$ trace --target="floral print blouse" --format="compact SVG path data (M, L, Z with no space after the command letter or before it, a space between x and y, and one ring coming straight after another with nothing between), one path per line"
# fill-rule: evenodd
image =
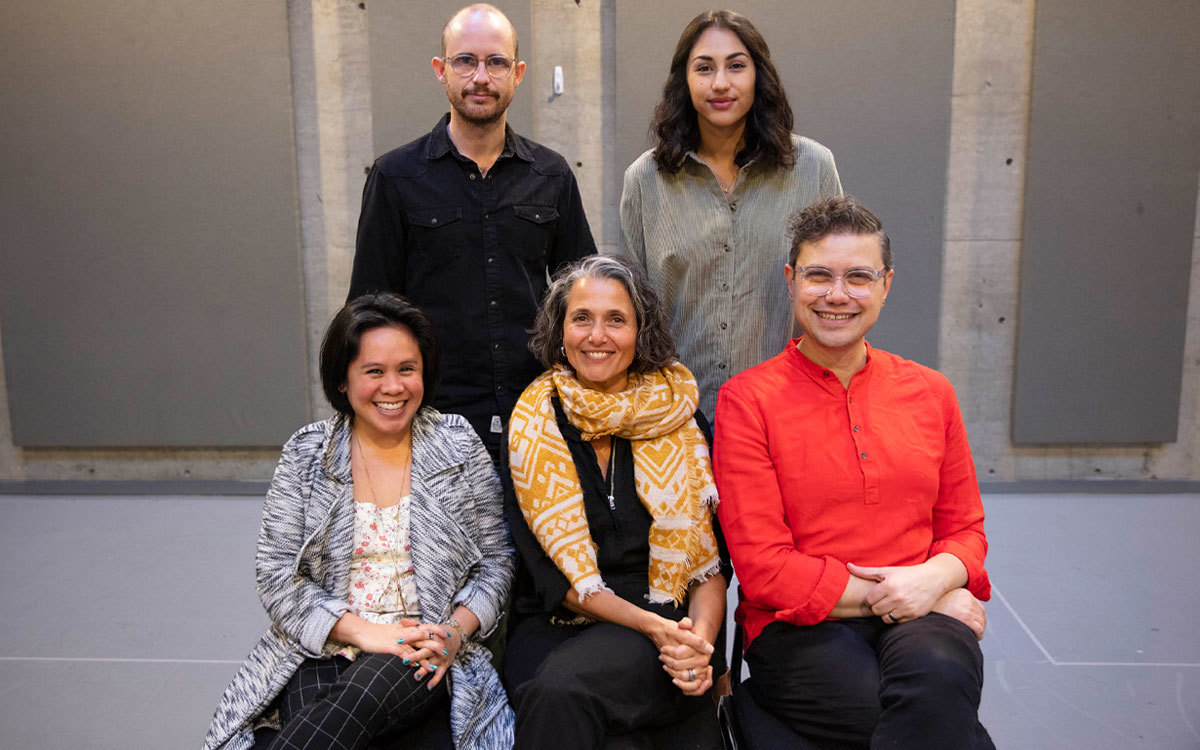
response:
M419 619L420 613L409 535L411 495L406 495L396 505L381 508L373 503L355 502L355 540L350 569L350 591L347 602L355 614L372 623L398 623L404 617ZM337 654L352 660L361 652L356 647L344 646Z

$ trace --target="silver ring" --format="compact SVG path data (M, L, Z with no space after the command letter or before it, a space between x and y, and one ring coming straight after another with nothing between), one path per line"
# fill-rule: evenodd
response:
M690 668L688 670L688 681L691 682L696 681L697 678L694 669Z
M897 624L899 621L897 617L895 616L893 612L889 612L888 617L890 618L891 624Z

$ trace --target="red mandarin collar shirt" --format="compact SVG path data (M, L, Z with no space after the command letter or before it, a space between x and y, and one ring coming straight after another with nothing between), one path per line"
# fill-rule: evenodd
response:
M714 471L721 499L718 511L743 597L735 616L745 629L747 646L773 620L806 626L826 620L848 583L847 561L866 566L905 566L919 564L939 553L950 552L965 564L969 578L967 588L980 600L990 599L990 585L984 565L987 547L983 526L984 514L967 436L952 386L939 372L869 346L867 363L845 389L835 374L813 363L799 351L796 338L779 355L734 377L720 390L715 416Z

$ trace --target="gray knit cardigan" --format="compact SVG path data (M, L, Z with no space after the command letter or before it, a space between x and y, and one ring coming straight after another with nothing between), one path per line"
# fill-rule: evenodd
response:
M204 743L205 750L240 750L253 746L252 724L290 679L305 658L330 658L340 646L326 641L333 624L346 612L354 525L349 422L340 416L306 426L294 434L284 447L265 502L256 555L257 589L272 624L224 692ZM468 606L479 618L484 637L496 626L512 580L514 560L501 510L501 485L486 451L466 419L423 407L414 418L411 517L411 550L423 621L445 622L458 604ZM513 715L487 649L469 640L457 655L449 671L451 731L457 750L506 750L513 745Z

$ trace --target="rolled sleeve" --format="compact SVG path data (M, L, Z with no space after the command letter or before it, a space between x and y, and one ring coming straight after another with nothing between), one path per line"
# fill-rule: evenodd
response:
M930 547L929 557L944 552L955 555L966 567L968 575L967 587L977 599L990 600L990 583L984 564L988 547L984 529L984 513L973 461L965 428L952 386L946 381L941 383L942 403L946 424L945 452L939 479L939 494L933 510L933 542Z
M347 603L331 595L318 583L300 572L303 554L305 506L314 466L324 445L319 431L301 431L292 437L284 449L266 497L256 553L256 583L260 598L273 624L301 645L308 657L321 656L333 624L350 608Z

